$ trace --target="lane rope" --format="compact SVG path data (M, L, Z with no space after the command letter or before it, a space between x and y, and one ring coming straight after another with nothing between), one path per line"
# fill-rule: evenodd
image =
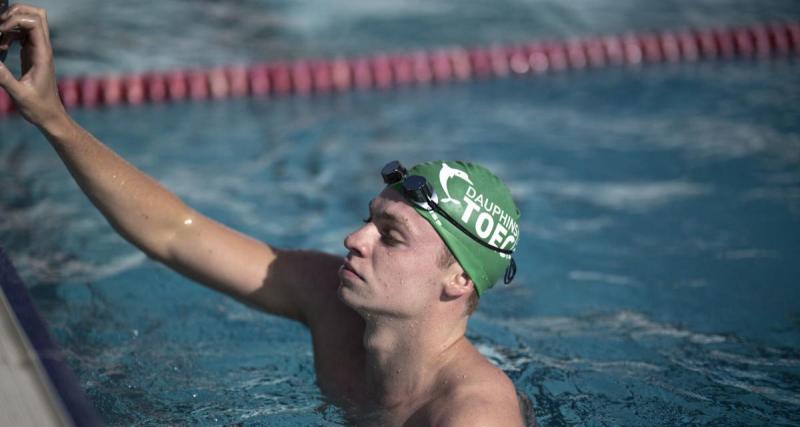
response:
M800 56L800 23L772 23L733 28L718 28L654 32L548 41L539 41L469 48L457 47L399 53L381 53L353 58L309 59L205 68L94 76L64 77L57 82L63 103L69 109L213 100L249 96L302 96L362 90L383 90L405 86L422 86L459 81L517 76L535 76L561 72L619 66L635 67L645 65L717 60L767 60ZM14 112L14 106L5 91L0 90L0 118Z

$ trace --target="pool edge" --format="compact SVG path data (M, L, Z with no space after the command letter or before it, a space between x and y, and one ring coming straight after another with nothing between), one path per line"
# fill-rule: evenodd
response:
M61 350L52 338L44 321L39 314L24 284L18 275L11 261L0 245L0 287L9 308L8 312L12 325L25 342L22 346L30 345L25 349L17 349L18 353L36 354L32 361L47 396L39 396L40 404L48 406L63 418L52 421L56 424L70 424L84 426L103 426L102 421L80 386L77 378L65 361ZM6 304L0 304L0 310L6 311Z

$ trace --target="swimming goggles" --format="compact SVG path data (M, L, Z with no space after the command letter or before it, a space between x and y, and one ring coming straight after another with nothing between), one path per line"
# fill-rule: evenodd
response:
M462 232L476 242L485 247L492 250L509 256L513 254L513 250L503 249L489 244L477 237L440 207L438 203L438 197L432 186L425 177L417 175L408 175L407 169L401 165L400 161L395 160L388 163L382 168L381 173L384 183L390 185L401 183L401 187L406 197L417 206L427 211L431 211L435 212L443 217ZM504 281L507 285L511 281L516 273L516 263L512 257L511 262L505 273Z

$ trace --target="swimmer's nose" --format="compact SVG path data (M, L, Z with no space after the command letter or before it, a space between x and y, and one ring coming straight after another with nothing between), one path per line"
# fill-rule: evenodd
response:
M367 238L368 230L371 224L364 224L366 225L354 231L344 238L344 247L348 249L350 253L360 257L365 257L368 252Z

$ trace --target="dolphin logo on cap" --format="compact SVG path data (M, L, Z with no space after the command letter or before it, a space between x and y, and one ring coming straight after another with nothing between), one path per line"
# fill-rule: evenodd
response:
M450 167L445 163L443 163L439 173L440 184L446 196L440 202L451 202L459 205L461 204L459 200L454 199L450 196L447 184L449 179L453 177L458 177L465 181L471 185L474 185L467 174L464 171Z

